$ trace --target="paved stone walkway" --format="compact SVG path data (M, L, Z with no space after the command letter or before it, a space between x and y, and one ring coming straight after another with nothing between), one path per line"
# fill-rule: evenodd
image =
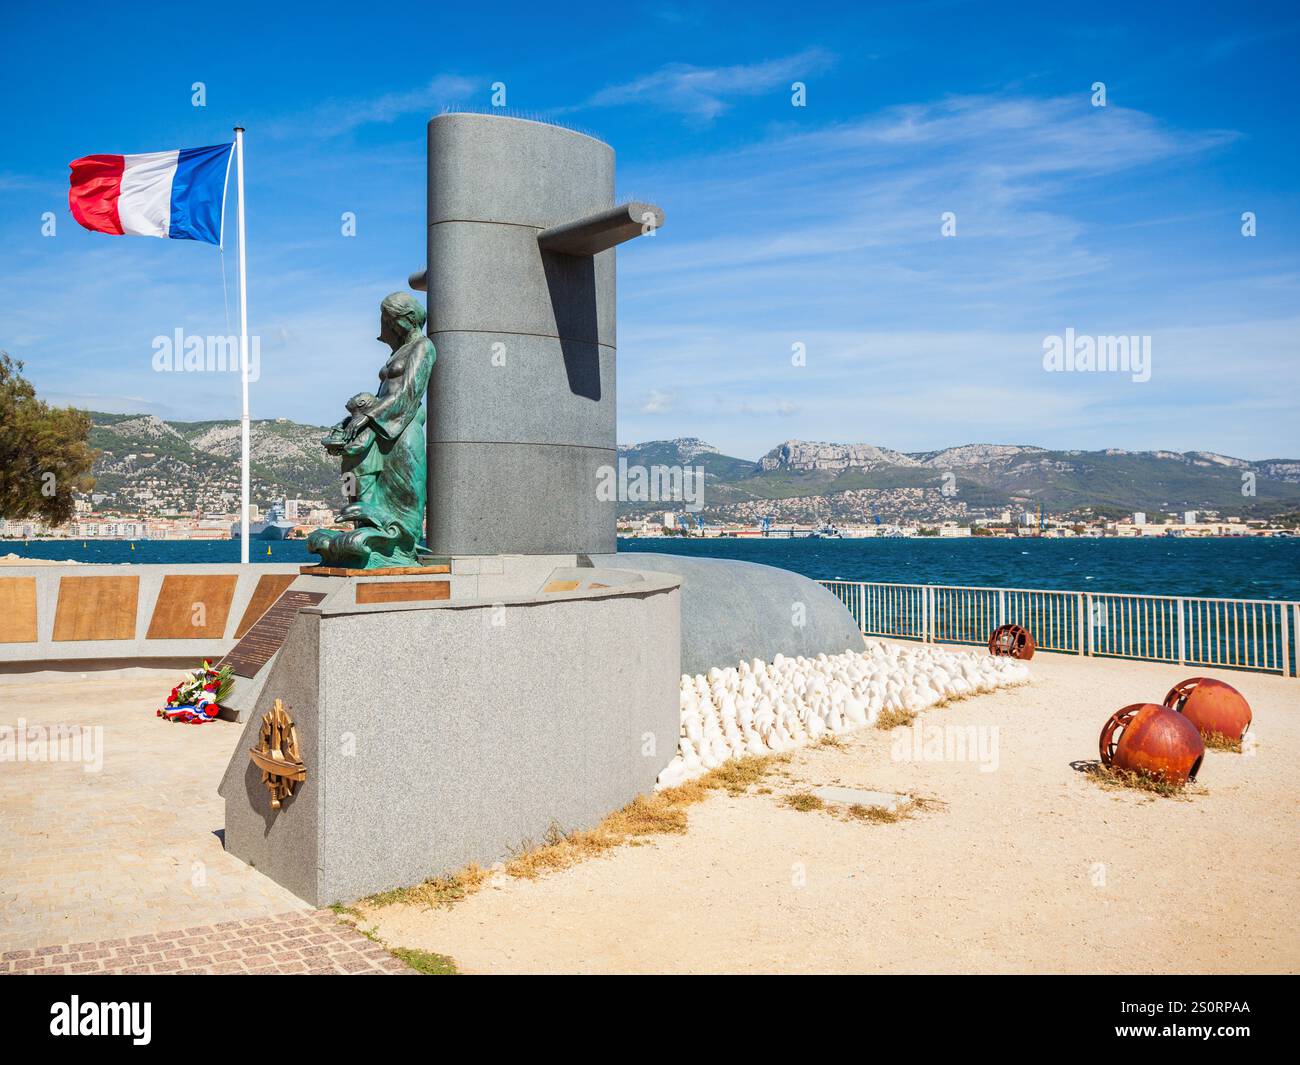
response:
M320 912L223 850L224 803L215 790L243 726L221 721L199 726L165 723L152 712L181 674L177 671L135 668L108 673L0 675L0 724L21 731L33 743L59 725L89 728L79 761L4 760L0 768L0 971L190 971L337 971L404 971L406 967L327 912Z
M412 969L327 910L265 918L223 922L209 926L112 939L7 951L0 955L0 974L23 975L81 974L162 974L273 975L302 974L361 975L416 975Z

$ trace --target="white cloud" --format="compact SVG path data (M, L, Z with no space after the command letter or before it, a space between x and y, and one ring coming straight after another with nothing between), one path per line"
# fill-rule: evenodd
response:
M144 397L111 395L99 393L89 394L57 392L43 393L41 398L54 407L71 407L105 413L120 414L151 414L169 420L193 419L193 411L154 402Z
M47 191L57 187L62 191L62 187L57 185L46 178L36 178L25 175L7 171L0 171L0 192L35 191L43 190Z
M674 407L675 397L671 392L658 389L652 389L640 405L641 412L647 414L664 414Z
M1205 271L1196 278L1172 279L1159 251L1165 233L1219 224L1212 211L1164 210L1159 168L1184 165L1232 139L1232 133L1177 130L1129 108L1113 107L1101 115L1080 100L971 97L897 108L814 131L779 135L741 150L717 153L631 175L638 188L653 189L668 213L662 241L633 246L620 258L623 352L640 337L676 336L657 345L653 371L695 370L708 360L711 372L742 376L756 357L787 361L792 342L808 342L810 365L828 354L814 345L814 334L846 334L848 328L924 336L942 324L948 331L987 336L1022 331L1037 338L1070 325L1096 333L1149 333L1159 323L1184 326L1213 320L1225 308L1266 318L1294 291L1284 262L1237 277L1205 261L1174 257L1176 269ZM957 214L957 237L940 237L941 212ZM1144 194L1155 213L1125 207L1127 199ZM694 341L698 336L713 346L706 356ZM673 359L674 348L694 352L686 359ZM1107 221L1095 222L1099 203Z
M788 91L792 81L806 79L829 68L836 58L821 48L810 48L793 55L757 63L708 68L679 63L670 64L632 81L604 88L589 98L582 107L607 107L637 104L652 106L700 120L709 121L726 111L733 99L758 95L779 89Z
M467 77L454 74L443 74L416 88L388 93L369 99L325 101L307 112L275 121L268 126L269 135L280 137L308 135L319 136L341 135L371 124L387 124L411 114L424 113L430 117L447 107L462 104L474 93L487 93L486 85Z
M1277 386L1293 374L1300 320L1284 317L1245 324L1153 325L1153 372L1151 381L1138 385L1122 374L1045 373L1042 369L1042 332L950 329L939 323L895 331L828 329L806 333L807 366L792 366L782 338L757 329L736 329L723 360L715 334L667 328L625 333L620 339L620 377L623 388L636 389L664 379L674 380L680 399L667 418L643 419L638 410L620 410L620 437L701 436L728 454L754 459L787 437L865 442L911 452L977 441L1088 449L1112 446L1217 451L1251 459L1300 452L1294 424L1295 388Z

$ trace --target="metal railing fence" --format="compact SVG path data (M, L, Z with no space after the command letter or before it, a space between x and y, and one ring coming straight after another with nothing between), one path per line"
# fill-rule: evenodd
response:
M974 587L821 580L849 609L864 634L932 642L985 644L995 627L1013 622L1031 631L1037 650L1072 654L1123 658L1275 673L1295 677L1300 653L1294 643L1300 627L1300 604L1288 601L1205 598L1013 588Z

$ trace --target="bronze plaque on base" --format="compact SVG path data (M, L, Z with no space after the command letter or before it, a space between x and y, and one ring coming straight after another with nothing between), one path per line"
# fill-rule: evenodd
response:
M450 581L441 581L373 581L357 583L356 592L356 603L366 604L446 600L450 598Z
M249 756L253 765L261 771L263 783L267 787L273 809L280 809L284 800L292 795L295 783L306 780L306 768L301 759L296 728L281 700L277 698L271 711L264 715L259 734L258 746L250 749Z
M282 646L294 618L301 608L318 604L326 597L326 593L297 590L285 591L225 656L218 665L229 665L236 676L252 679Z
M450 573L450 562L406 567L389 567L373 569L364 569L337 567L313 564L300 567L300 574L315 576L364 577L402 576Z

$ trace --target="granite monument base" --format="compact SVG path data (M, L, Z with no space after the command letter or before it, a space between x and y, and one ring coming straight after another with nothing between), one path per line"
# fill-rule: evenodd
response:
M677 577L625 568L579 566L576 557L500 556L454 563L445 590L418 576L331 578L333 589L323 602L300 610L264 681L219 790L226 804L225 847L314 906L348 901L458 870L471 862L487 866L545 838L549 831L587 828L651 788L676 751L679 731L680 603ZM262 720L278 699L293 719L306 776L277 809L249 750L258 744Z

